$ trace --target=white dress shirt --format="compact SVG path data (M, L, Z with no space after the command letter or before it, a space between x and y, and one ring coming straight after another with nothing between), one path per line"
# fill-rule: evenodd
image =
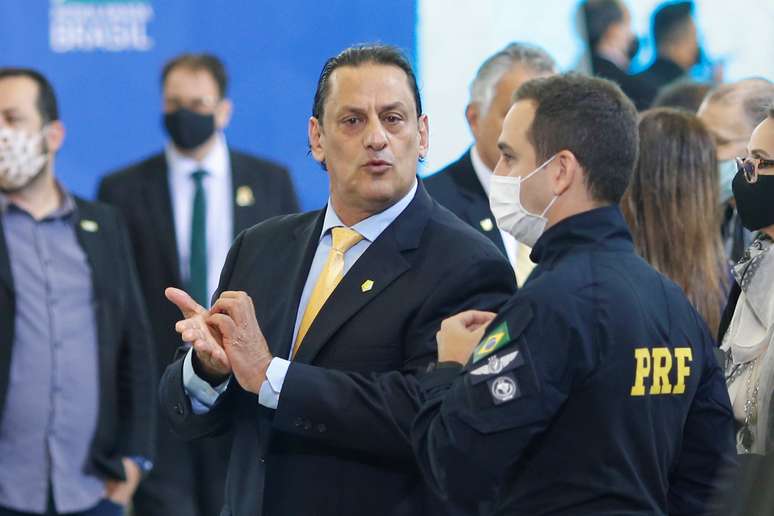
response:
M206 198L207 268L207 285L208 301L217 289L220 273L233 239L233 193L229 154L224 135L219 132L214 146L201 162L183 155L171 144L166 145L166 157L169 171L168 175L181 276L185 285L189 278L189 269L192 213L195 185L192 173L198 170L203 170L207 173L204 177L203 182Z

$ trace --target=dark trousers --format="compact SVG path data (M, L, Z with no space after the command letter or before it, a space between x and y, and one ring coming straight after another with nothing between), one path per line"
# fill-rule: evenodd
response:
M98 505L85 511L73 513L59 513L54 509L53 505L50 501L47 512L43 516L123 516L124 512L124 508L120 505L107 500L102 500ZM0 507L0 516L42 516L32 513L22 512L6 509Z

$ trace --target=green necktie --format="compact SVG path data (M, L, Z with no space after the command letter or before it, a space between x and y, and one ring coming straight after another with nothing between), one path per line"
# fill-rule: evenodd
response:
M191 224L191 233L189 267L189 281L188 290L190 295L201 305L205 307L209 307L209 301L207 293L207 246L206 223L206 195L203 184L203 180L207 173L201 169L192 173L195 186Z

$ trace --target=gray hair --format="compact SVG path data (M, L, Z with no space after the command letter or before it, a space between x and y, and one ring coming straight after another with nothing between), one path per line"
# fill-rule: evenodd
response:
M556 69L556 64L553 58L542 48L527 43L513 42L487 59L480 67L470 87L471 103L478 103L484 112L488 109L494 95L495 86L502 76L517 65L523 66L539 74L555 73Z
M768 108L774 103L774 83L764 78L757 77L745 79L732 83L720 86L708 94L704 101L706 103L722 102L732 104L740 104L750 127L754 128L767 117Z

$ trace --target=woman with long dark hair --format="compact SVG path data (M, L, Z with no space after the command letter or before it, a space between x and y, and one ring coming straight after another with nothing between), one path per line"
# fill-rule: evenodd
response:
M712 137L699 119L693 114L666 108L646 110L641 116L639 123L640 144L638 161L631 184L622 201L622 209L632 232L636 249L645 260L680 286L714 333L718 328L722 309L725 303L728 272L725 267L719 232L720 210L716 152Z

